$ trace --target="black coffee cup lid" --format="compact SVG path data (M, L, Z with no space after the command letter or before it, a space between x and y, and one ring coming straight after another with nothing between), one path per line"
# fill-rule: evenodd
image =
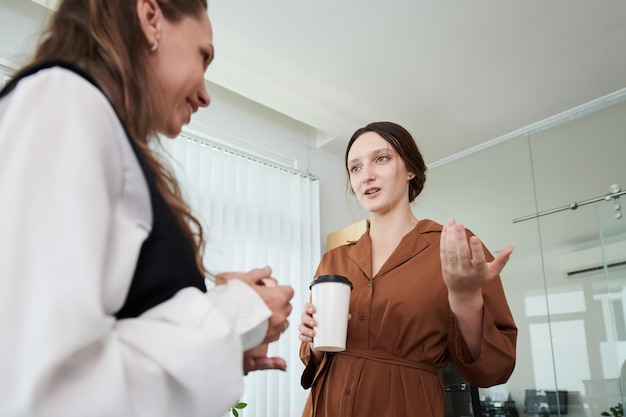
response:
M352 291L353 286L351 282L346 277L339 275L335 275L331 274L329 275L322 275L315 278L310 284L309 289L311 289L313 285L330 282L341 283L348 285Z

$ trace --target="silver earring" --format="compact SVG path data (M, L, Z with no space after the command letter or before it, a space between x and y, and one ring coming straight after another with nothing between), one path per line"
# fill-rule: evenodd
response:
M155 39L153 44L150 49L150 53L151 52L153 53L157 51L159 44L157 40Z

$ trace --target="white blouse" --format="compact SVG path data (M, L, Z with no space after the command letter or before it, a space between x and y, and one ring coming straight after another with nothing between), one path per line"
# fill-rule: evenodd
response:
M242 351L258 345L263 339L271 312L252 288L237 279L206 293L192 287L181 290L173 298L149 310L137 318L116 320L114 313L124 304L141 246L151 230L152 216L148 187L121 124L104 95L86 80L70 71L58 67L43 70L20 81L16 89L0 101L0 417L26 416L81 417L169 416L222 416L241 396L243 389Z

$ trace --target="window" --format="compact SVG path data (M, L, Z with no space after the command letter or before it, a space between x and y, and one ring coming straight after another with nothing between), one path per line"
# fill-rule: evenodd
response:
M246 417L260 416L289 417L301 414L307 393L300 385L300 378L303 367L298 356L299 341L296 335L300 312L309 295L308 285L312 279L320 257L319 216L319 184L316 178L235 152L183 134L176 140L162 139L163 148L173 159L172 166L187 200L204 226L206 237L205 264L211 272L246 270L267 265L273 267L273 274L279 281L293 286L295 293L292 301L293 311L290 320L291 326L279 341L270 345L268 356L281 356L287 360L288 372L273 371L253 372L246 377L244 394L241 400L249 404L244 411Z

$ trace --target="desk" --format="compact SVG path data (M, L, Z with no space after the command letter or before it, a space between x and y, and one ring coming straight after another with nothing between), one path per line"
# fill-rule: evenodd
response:
M514 401L481 401L482 415L484 417L519 417Z

